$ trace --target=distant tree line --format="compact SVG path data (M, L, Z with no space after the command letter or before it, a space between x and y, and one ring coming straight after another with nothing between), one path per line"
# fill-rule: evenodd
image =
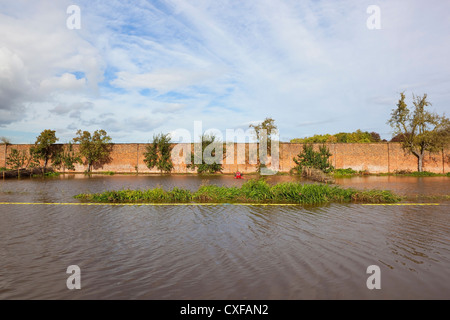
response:
M342 132L335 134L318 134L311 137L297 138L290 140L291 143L367 143L386 142L386 140L381 140L380 135L375 132L369 132L358 129L354 132L346 133L347 132Z
M10 140L3 137L0 140L5 146L5 169L8 167L12 169L20 171L20 169L42 167L42 174L45 174L50 162L52 167L59 169L63 169L74 170L76 163L88 165L87 172L91 171L93 165L105 163L109 161L109 155L112 150L112 146L111 139L104 130L96 130L92 135L90 132L78 130L75 137L67 144L57 144L58 138L55 130L46 129L40 133L35 142L29 149L20 151L14 148L11 149L7 157L7 146L11 144ZM79 145L78 152L74 152L74 144Z

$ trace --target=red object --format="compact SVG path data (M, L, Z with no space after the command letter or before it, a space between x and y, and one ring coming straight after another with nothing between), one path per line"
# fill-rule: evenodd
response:
M240 172L236 172L235 177L233 178L237 179L241 179L242 177L241 173Z

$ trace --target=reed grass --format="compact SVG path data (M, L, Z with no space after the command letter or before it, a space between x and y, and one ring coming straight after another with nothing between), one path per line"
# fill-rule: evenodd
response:
M200 203L281 203L304 204L319 204L333 202L389 203L398 202L403 198L387 190L359 190L351 188L345 188L323 184L304 184L293 182L288 182L272 185L268 184L264 179L246 181L240 188L211 185L202 186L196 191L192 191L175 187L171 190L165 190L161 188L157 188L142 190L133 190L127 189L115 191L107 191L100 193L85 193L74 196L81 201L95 202L140 203L189 203L193 202Z

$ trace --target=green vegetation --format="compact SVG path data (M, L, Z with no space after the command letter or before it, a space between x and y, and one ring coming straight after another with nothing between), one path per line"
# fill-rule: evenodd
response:
M395 170L394 172L386 173L376 173L370 174L366 171L357 171L350 168L344 169L336 169L333 171L333 175L335 178L344 177L350 177L360 175L384 176L400 176L423 177L428 177L449 176L450 178L450 173L445 174L443 173L437 173L425 171L420 172L416 171L406 170Z
M46 168L48 164L48 161L54 159L57 153L57 151L54 144L59 140L56 136L56 130L45 129L47 130L42 131L40 135L38 136L34 145L30 151L30 153L35 161L39 163L39 159L44 161L43 172L45 173Z
M394 194L390 191L382 190L367 190L362 191L350 188L344 188L322 184L304 184L289 182L270 185L263 179L246 181L240 188L210 185L206 186L201 186L198 190L194 192L176 187L168 191L158 188L143 190L132 190L106 191L102 193L86 194L78 194L75 198L86 201L99 202L132 203L246 203L281 203L304 204L320 204L332 202L353 202L376 203L390 203L400 201L402 198Z
M395 176L396 175L401 175L417 177L431 177L438 176L442 176L445 174L441 174L425 171L420 172L418 171L413 172L410 170L398 170L394 171Z
M6 137L2 136L1 138L0 136L0 143L4 145L4 155L5 162L4 164L6 170L7 165L6 160L7 162L7 151L8 145L11 145L11 140Z
M194 152L191 156L190 162L186 167L193 169L197 168L197 173L204 173L213 174L217 172L221 172L222 170L223 152L220 153L216 151L223 151L223 143L217 139L216 135L210 134L203 134L200 138L202 142L194 144Z
M333 175L336 177L340 177L353 176L358 174L358 171L354 170L351 168L347 168L345 169L336 169L333 171Z
M330 164L329 158L331 155L328 148L324 145L320 146L318 151L313 151L313 144L303 144L303 150L295 157L293 159L296 164L295 170L300 173L303 167L308 167L318 169L326 173L333 171L334 167Z
M91 136L91 132L78 130L77 133L77 137L73 139L73 142L79 144L79 151L81 156L85 157L85 161L88 165L87 172L91 172L92 165L100 165L109 161L110 161L109 155L112 150L111 138L107 134L105 130L96 130Z
M412 172L409 174L408 174L409 176L422 177L426 177L439 176L439 174L431 172L423 171L421 172Z
M382 142L379 134L375 132L370 132L364 131L364 132L359 129L354 132L350 133L341 132L333 135L329 134L319 135L315 135L311 137L302 138L298 138L290 140L291 143L352 143L371 143Z
M26 152L23 149L21 153L16 149L13 148L7 158L6 162L12 169L16 169L18 172L18 178L20 175L20 169L23 168L27 158Z
M60 175L62 173L52 171L44 173L44 175L37 174L33 174L30 176L34 178L39 177L43 177L41 176L48 177L56 177Z
M156 167L161 173L164 172L169 173L173 168L173 164L171 158L171 150L172 150L170 134L165 134L161 133L153 137L153 143L146 147L146 151L144 154L145 158L144 161L149 169Z
M256 157L257 161L256 166L258 173L269 174L274 174L266 169L267 156L271 156L272 152L272 134L277 134L278 130L274 119L268 117L258 125L250 124L248 128L253 128L255 140L260 144L265 142L267 151L266 155L261 155L259 148L256 151Z
M436 152L440 151L450 143L450 120L444 116L439 115L425 110L425 107L432 105L427 100L427 94L424 94L423 97L418 97L413 94L413 100L414 110L410 112L405 101L405 95L403 91L397 104L397 108L392 110L391 117L388 122L394 129L395 138L399 140L402 144L403 149L417 157L418 163L418 171L423 172L423 159L426 152Z
M73 145L74 144L70 143L67 145L59 145L58 151L54 157L52 164L55 167L59 169L62 167L65 173L65 169L71 170L75 170L74 162L75 163L82 163L81 158L79 155L77 155L73 149Z
M267 117L264 121L257 125L251 124L250 123L249 128L253 128L255 136L257 142L258 142L262 141L260 140L266 138L267 143L268 153L270 155L271 148L272 134L276 134L278 131L277 132L277 127L275 124L275 120L271 118Z
M110 176L115 175L115 172L113 171L104 171L100 172L96 172L96 174L108 175Z

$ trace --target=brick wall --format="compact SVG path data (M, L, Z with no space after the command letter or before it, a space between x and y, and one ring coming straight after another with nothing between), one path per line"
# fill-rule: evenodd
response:
M351 168L355 170L366 170L372 173L380 173L393 172L397 170L406 170L417 171L417 159L413 155L405 153L399 143L348 144L331 144L327 145L332 154L330 161L335 168ZM144 155L148 144L114 144L110 158L110 162L93 168L93 171L111 171L125 173L158 173L156 169L149 170L144 162ZM232 161L224 161L223 172L228 173L239 171L247 173L256 171L256 165L249 163L249 144L234 144L234 156ZM450 150L448 149L443 152L432 154L426 154L424 161L424 170L437 173L446 173L450 171ZM280 143L279 150L280 171L287 172L295 166L293 159L302 149L303 144ZM180 173L195 172L186 168L185 163L175 164L173 172ZM13 148L27 151L31 145L9 145L6 150L8 155ZM5 167L5 146L0 144L0 167ZM76 165L76 172L86 171L87 165ZM246 161L242 158L243 154L238 152L239 147L245 150ZM318 149L320 144L316 144L313 148ZM189 144L182 145L189 149ZM79 146L74 145L75 152Z

